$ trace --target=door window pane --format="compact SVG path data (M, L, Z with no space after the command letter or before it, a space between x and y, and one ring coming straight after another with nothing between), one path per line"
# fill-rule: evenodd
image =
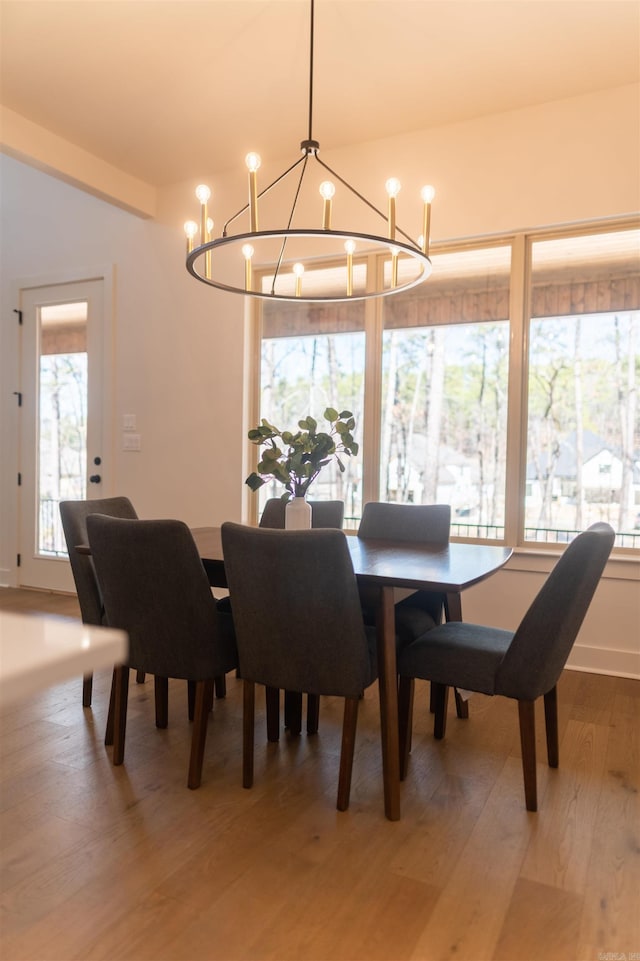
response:
M617 546L640 547L640 478L638 463L640 407L636 398L640 370L639 231L620 231L612 233L535 242L532 246L532 305L529 335L529 358L525 530L525 541L565 542L596 521L607 521L618 531Z
M380 490L381 500L416 503L448 503L452 509L452 535L474 538L504 538L505 509L506 433L509 337L509 288L510 246L505 246L432 256L433 274L425 284L385 301L382 370Z
M87 302L40 307L39 421L38 434L38 503L37 554L60 556L67 555L59 514L59 502L64 499L83 499L86 494L87 382Z

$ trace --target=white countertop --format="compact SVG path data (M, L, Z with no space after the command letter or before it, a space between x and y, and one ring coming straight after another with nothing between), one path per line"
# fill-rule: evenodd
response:
M128 639L126 633L115 629L85 625L76 619L50 615L12 613L0 611L0 704L5 705L50 686L103 667L111 667L125 661L128 655Z

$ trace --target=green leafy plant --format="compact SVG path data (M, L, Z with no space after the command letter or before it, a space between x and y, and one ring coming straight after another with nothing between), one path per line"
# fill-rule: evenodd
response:
M335 459L341 472L345 472L345 466L339 455L356 456L360 447L351 434L356 425L352 413L346 410L339 413L329 406L323 413L331 428L327 431L317 430L318 423L311 415L297 422L299 429L296 433L286 430L280 430L263 419L260 425L248 431L248 438L256 445L265 447L256 470L247 477L245 482L254 492L272 478L286 486L283 500L293 496L304 496L322 468Z

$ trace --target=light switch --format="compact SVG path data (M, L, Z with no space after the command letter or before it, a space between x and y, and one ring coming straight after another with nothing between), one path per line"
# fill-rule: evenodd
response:
M123 450L128 451L141 451L141 435L138 433L123 433L122 438L123 446Z
M128 431L136 431L136 414L123 414L123 430Z

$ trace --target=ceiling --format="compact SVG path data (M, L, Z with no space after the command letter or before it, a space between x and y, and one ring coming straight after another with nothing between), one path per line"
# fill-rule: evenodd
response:
M2 65L0 98L4 106L150 185L161 186L235 167L250 149L271 157L297 156L298 143L308 136L310 0L0 0ZM635 0L316 0L313 135L325 150L573 96L638 81L640 65L640 4Z

